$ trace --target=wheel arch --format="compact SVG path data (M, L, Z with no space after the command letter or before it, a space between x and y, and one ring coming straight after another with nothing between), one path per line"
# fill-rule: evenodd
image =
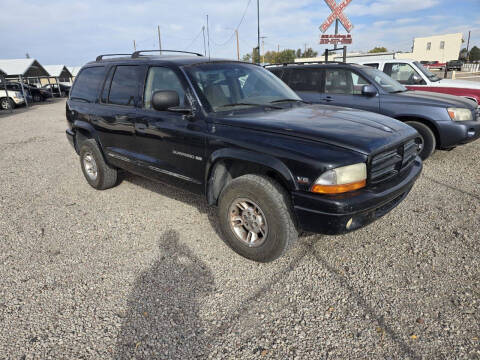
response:
M437 146L441 144L441 139L439 131L433 121L424 118L412 116L398 116L394 118L396 119L403 122L413 121L421 123L429 127L432 132L434 133Z
M97 143L103 156L103 149L97 133L92 125L86 122L82 121L75 121L72 128L75 132L75 138L74 143L76 152L79 153L80 149L80 145L84 140L89 139L94 139Z
M205 176L206 192L207 200L210 205L216 204L219 196L223 188L233 179L240 176L248 174L255 174L264 175L276 181L287 190L291 191L299 188L293 176L288 167L278 159L265 154L261 154L247 150L233 149L222 149L213 153L208 161Z

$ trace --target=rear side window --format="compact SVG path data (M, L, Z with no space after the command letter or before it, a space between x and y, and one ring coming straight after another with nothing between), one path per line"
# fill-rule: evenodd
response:
M321 78L322 70L316 69L290 69L290 74L288 78L288 84L293 90L298 91L321 92Z
M282 79L283 71L282 69L276 68L277 69L273 68L275 69L269 69L269 71L270 71L279 78Z
M83 69L79 74L71 91L70 95L71 99L75 99L82 100L89 102L94 102L97 98L97 92L101 82L102 82L104 75L105 68L103 67L92 67Z
M140 73L141 70L139 66L117 66L112 81L108 101L109 103L114 104L128 106L134 106L138 95L138 89Z

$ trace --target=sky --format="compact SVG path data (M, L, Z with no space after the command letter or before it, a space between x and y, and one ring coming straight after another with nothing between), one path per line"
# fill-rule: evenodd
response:
M251 52L257 41L257 17L256 0L138 0L134 1L116 0L55 0L41 1L17 0L3 3L0 15L0 58L24 58L26 53L43 64L63 64L78 67L104 53L129 53L133 51L133 39L138 49L158 49L157 25L161 26L162 48L200 52L204 51L202 28L206 23L206 15L209 14L210 51L212 57L236 58L236 43L234 31L238 26L241 55ZM468 30L472 30L471 45L480 46L480 0L353 0L344 12L355 26L352 31L353 43L348 51L367 51L376 46L383 46L392 51L410 51L414 37L462 32L466 41ZM320 33L319 27L331 12L323 0L260 0L260 26L266 50L310 47L322 54L325 47L318 44ZM326 33L334 33L333 25ZM347 33L341 26L341 33Z

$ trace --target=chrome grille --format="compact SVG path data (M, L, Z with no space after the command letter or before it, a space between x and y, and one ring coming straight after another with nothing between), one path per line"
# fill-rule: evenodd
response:
M390 179L404 169L411 165L417 155L417 145L414 139L413 139L395 148L383 152L374 156L372 159L370 167L370 183L375 184Z

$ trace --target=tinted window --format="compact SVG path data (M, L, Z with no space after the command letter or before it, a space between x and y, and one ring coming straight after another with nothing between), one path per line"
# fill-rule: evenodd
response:
M349 70L345 69L327 69L325 76L325 93L335 94L356 95L361 95L363 86L369 84L369 82L361 76Z
M296 91L302 91L321 92L321 76L322 70L316 69L291 69L288 84L289 86Z
M138 89L140 70L140 66L117 66L111 84L108 103L129 106L134 106L135 104L138 93Z
M109 71L103 88L101 98L101 102L105 103L108 101L108 97L110 89L111 84L111 80L113 76L114 70L115 72L115 67L111 67Z
M71 92L71 99L77 99L84 100L90 102L94 102L97 97L97 92L100 84L103 79L105 67L90 67L82 70L79 74L77 78L74 86Z
M369 64L365 64L363 65L367 66L377 69L379 68L379 64L377 63L367 63Z
M162 67L153 67L149 69L147 80L145 87L144 104L145 108L150 109L152 108L151 104L151 100L154 92L164 90L171 90L176 91L179 96L180 102L180 106L183 106L185 103L185 91L183 86L180 80L174 71L168 68Z
M282 69L277 69L273 68L275 69L269 69L272 73L281 79L282 77L283 72Z

